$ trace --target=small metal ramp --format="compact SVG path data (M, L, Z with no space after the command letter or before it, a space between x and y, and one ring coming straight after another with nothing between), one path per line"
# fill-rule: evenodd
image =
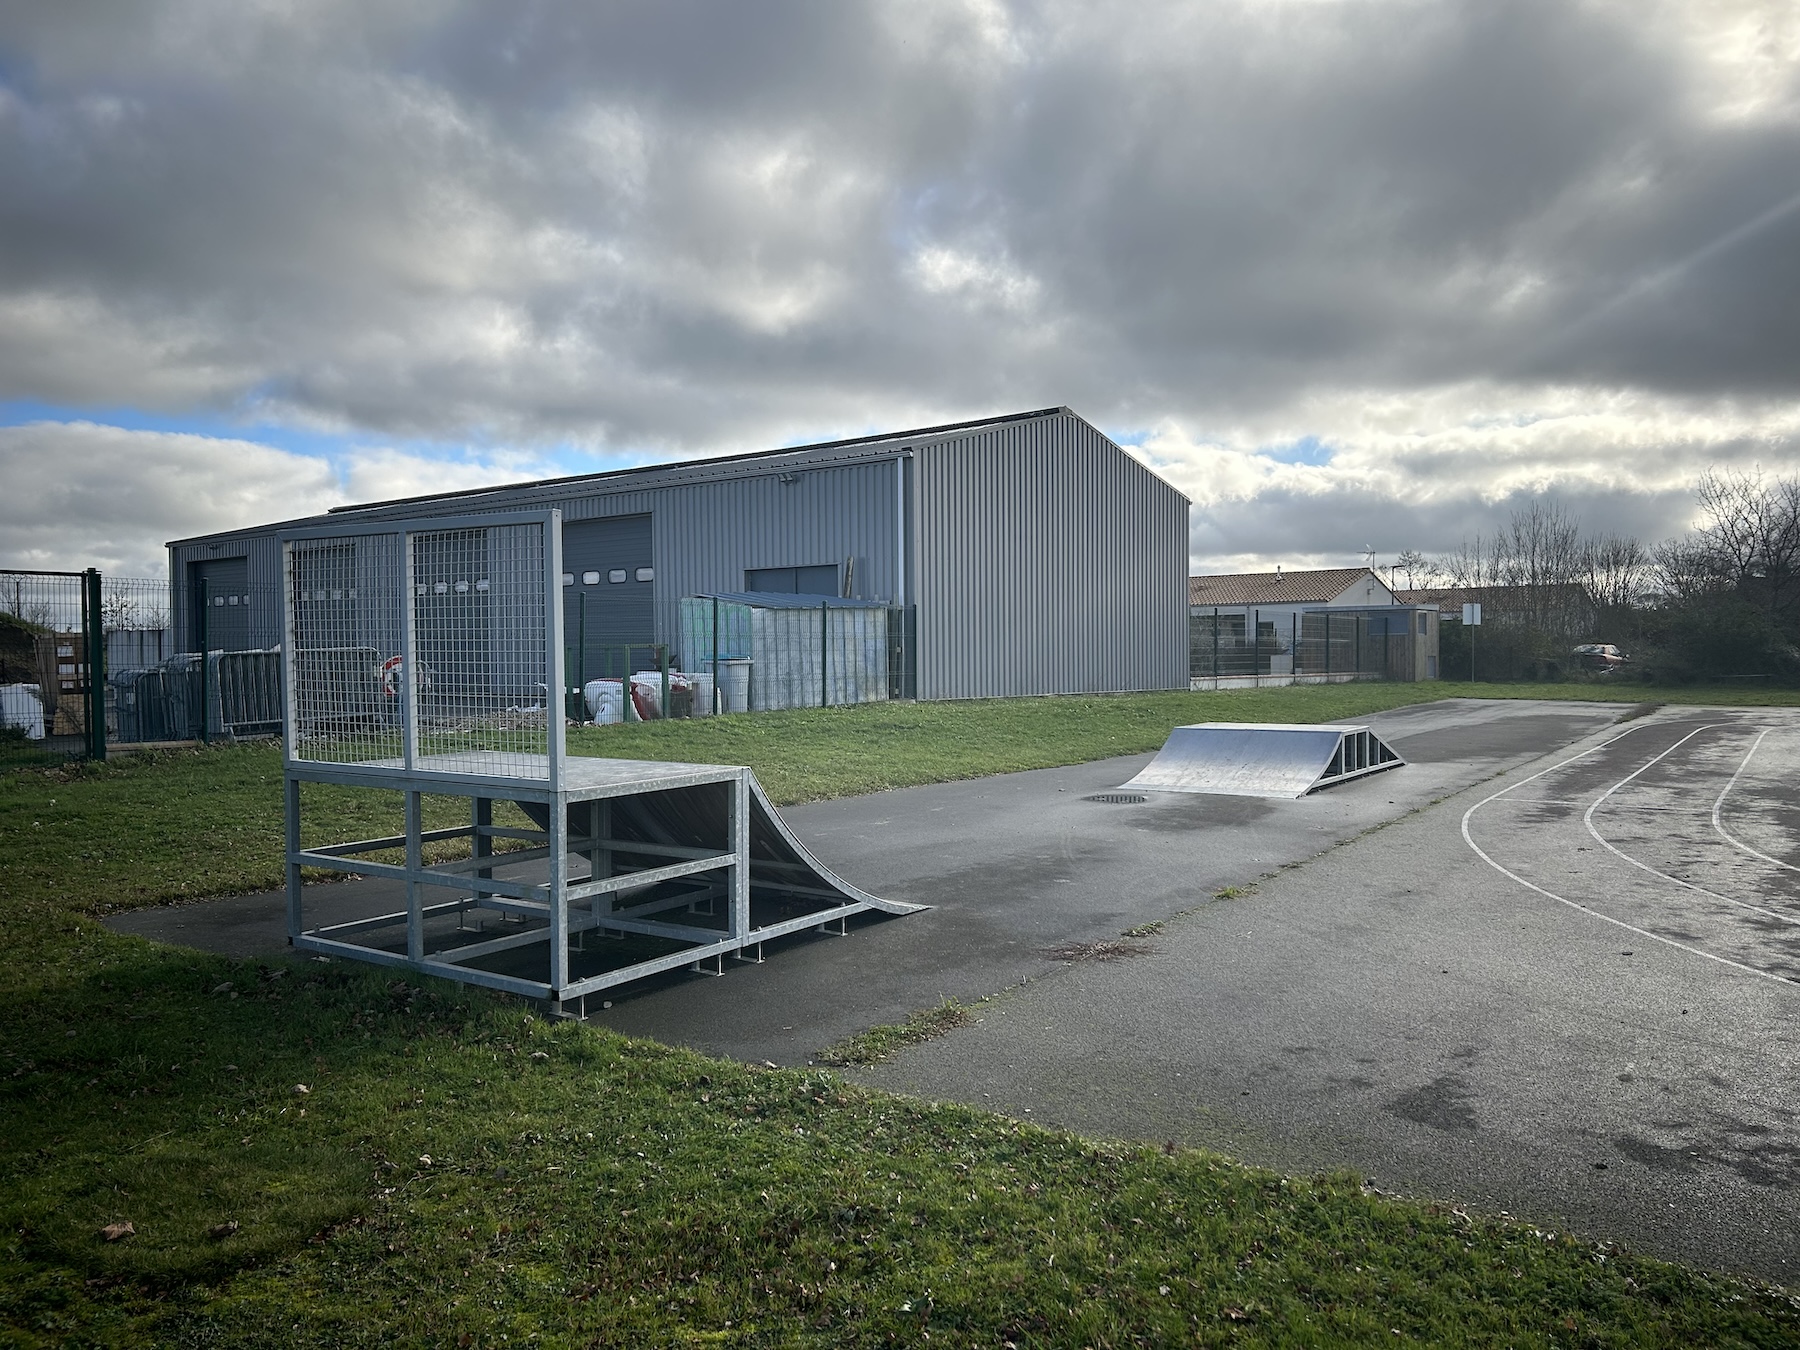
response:
M1325 787L1405 764L1404 759L1366 726L1205 723L1175 727L1156 759L1120 789L1286 798L1297 798Z

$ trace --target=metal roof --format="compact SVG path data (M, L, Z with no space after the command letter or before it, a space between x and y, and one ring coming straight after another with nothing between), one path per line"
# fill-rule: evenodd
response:
M589 486L602 493L631 491L737 476L746 472L776 474L788 466L798 472L814 465L903 455L920 444L956 438L974 431L1058 416L1078 416L1069 408L1060 406L935 426L775 449L635 466L627 468L338 506L319 516L312 516L253 527L259 532L357 514L384 515L404 514L408 508L446 501L467 501L473 510L485 509L484 499L513 494L523 506L535 497L560 498ZM168 541L169 547L215 539L234 531L220 531Z
M1362 567L1302 571L1194 576L1188 582L1189 604L1229 606L1264 604L1323 603L1333 600L1367 577L1387 588L1370 569Z

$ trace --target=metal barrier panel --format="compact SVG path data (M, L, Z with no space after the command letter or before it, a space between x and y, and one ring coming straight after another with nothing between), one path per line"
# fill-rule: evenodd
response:
M561 748L561 607L552 603L560 557L560 514L545 512L386 525L383 529L317 527L285 536L289 756L299 762L526 780L551 780Z
M291 732L288 755L297 760L345 764L400 759L404 757L403 695L405 572L402 534L394 533L348 533L290 541L285 551L287 662Z

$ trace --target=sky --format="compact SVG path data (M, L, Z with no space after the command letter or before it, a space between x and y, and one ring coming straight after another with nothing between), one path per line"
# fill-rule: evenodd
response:
M162 575L167 539L308 514L339 503L829 439L1068 404L1190 495L1195 571L1334 565L1452 551L1537 495L1552 497L1589 527L1660 540L1693 523L1693 481L1710 466L1800 472L1800 9L1787 0L1136 0L1131 6L990 0L456 3L451 0L97 0L0 9L0 565Z

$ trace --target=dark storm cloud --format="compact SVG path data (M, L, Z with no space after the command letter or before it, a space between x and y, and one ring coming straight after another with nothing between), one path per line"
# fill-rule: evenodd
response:
M1795 42L1783 5L1471 0L1462 3L1018 4L957 0L869 5L319 3L263 8L212 0L9 7L0 29L0 397L156 408L245 409L369 435L696 452L1064 402L1109 428L1154 428L1241 447L1311 434L1353 451L1357 419L1307 421L1307 409L1469 391L1439 406L1440 426L1465 424L1477 405L1572 389L1654 410L1624 438L1649 456L1686 455L1685 476L1745 436L1743 408L1786 409L1800 383L1800 211L1774 212L1800 185ZM1471 441L1429 490L1489 503L1528 487L1484 482L1492 466ZM1663 494L1564 444L1558 473L1582 490ZM1681 405L1739 410L1708 434Z

